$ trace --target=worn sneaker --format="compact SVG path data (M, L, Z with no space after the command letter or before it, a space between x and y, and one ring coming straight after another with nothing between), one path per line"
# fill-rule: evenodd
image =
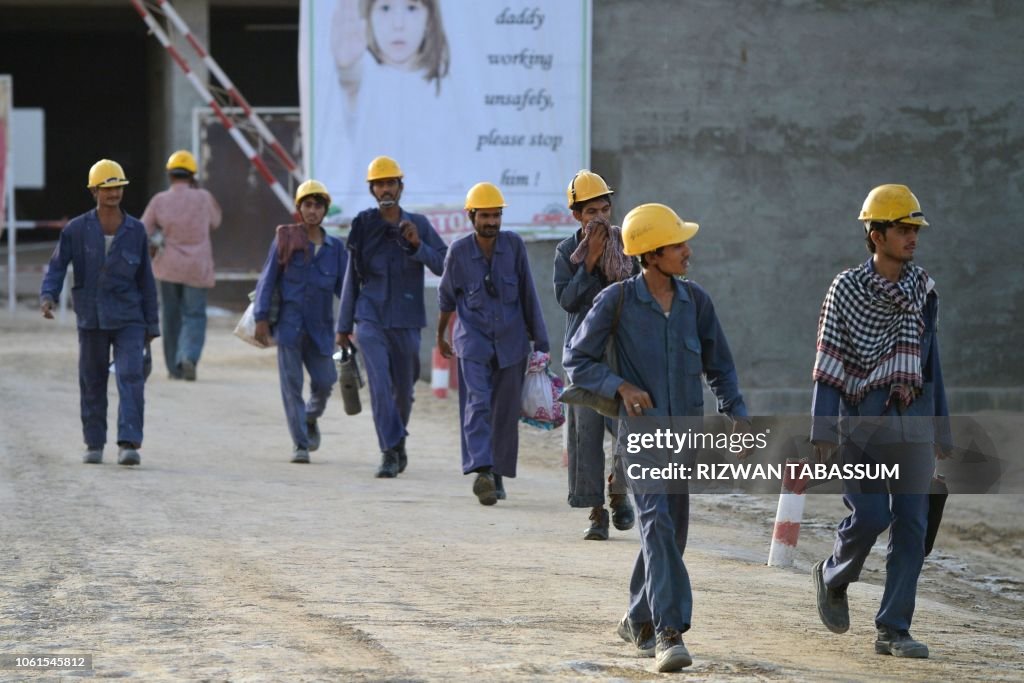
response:
M507 500L507 495L503 483L503 479L501 475L494 474L495 486L495 495L497 500Z
M382 452L381 459L381 463L375 475L376 478L395 478L399 471L398 452L394 449L389 449Z
M591 525L584 533L584 540L607 540L609 536L609 514L602 506L593 508L589 518L591 521Z
M618 635L625 641L635 646L637 657L655 657L656 640L652 621L638 624L630 620L627 613L619 623L617 630Z
M398 472L399 474L405 471L408 463L408 458L405 446L405 438L403 438L396 447L398 455Z
M472 490L479 500L480 504L487 506L494 505L498 500L496 492L496 488L494 476L491 472L479 472L475 478Z
M308 449L310 451L316 451L320 447L321 439L321 435L316 418L307 418L307 427Z
M812 569L812 578L815 585L817 610L822 623L831 631L835 633L843 633L849 630L849 613L847 595L847 585L835 588L829 588L825 583L823 571L825 559L816 563Z
M102 448L88 448L83 457L83 463L88 464L102 464L103 451Z
M897 657L916 658L929 658L929 650L927 645L915 640L910 634L908 630L899 630L884 626L877 626L877 638L875 642L875 653L880 654L889 654Z
M309 449L297 447L293 451L293 455L291 459L291 463L304 464L308 464L310 461Z
M140 454L133 444L125 444L119 448L118 461L118 465L131 466L136 466L140 464L141 460Z
M197 375L195 362L190 360L183 360L180 364L180 369L182 378L187 381L195 381Z
M674 628L667 628L657 635L655 653L656 667L659 672L671 672L680 670L692 664L692 658L683 642L681 633Z

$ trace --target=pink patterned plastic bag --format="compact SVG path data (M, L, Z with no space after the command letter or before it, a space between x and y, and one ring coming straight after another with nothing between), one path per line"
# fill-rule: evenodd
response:
M565 421L564 410L565 406L557 400L564 387L562 380L550 371L550 354L539 352L532 352L529 359L521 396L521 421L541 429L550 430L562 425Z

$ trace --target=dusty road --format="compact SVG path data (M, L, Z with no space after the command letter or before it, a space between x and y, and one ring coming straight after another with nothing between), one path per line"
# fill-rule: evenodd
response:
M509 499L489 509L478 505L459 469L456 400L436 400L422 384L411 427L409 471L394 481L373 479L377 458L370 416L346 417L336 395L323 422L323 446L308 466L290 465L273 352L260 352L229 336L229 320L213 320L197 384L167 381L159 354L147 389L146 440L139 469L118 467L110 443L103 466L81 465L75 331L24 312L0 323L0 654L93 654L93 672L76 674L0 671L0 680L74 680L80 676L148 681L545 680L652 680L666 676L650 672L651 660L635 660L614 629L625 608L628 576L639 544L635 530L604 543L579 541L587 514L567 508L559 435L522 427L521 477L508 482ZM937 553L925 563L914 633L931 646L932 659L908 662L872 654L872 619L881 591L882 547L876 549L863 582L850 589L853 628L842 637L825 632L815 613L808 570L831 547L831 533L843 510L837 496L809 496L797 566L790 571L765 568L775 497L695 496L687 560L696 596L694 627L685 638L696 662L682 676L703 680L1024 681L1024 503L1019 496L953 497Z

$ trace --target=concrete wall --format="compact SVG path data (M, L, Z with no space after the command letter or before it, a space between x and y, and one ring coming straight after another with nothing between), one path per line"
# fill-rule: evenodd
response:
M168 183L164 164L171 153L178 149L191 150L193 142L192 113L195 108L207 105L179 66L172 62L165 48L153 36L149 44L149 59L154 68L149 86L151 94L162 105L154 107L151 112L155 129L162 132L151 139L151 156L156 163L150 164L149 177L152 186L162 190ZM193 36L205 49L210 50L209 33L209 0L174 0L173 7L188 26ZM164 22L165 30L176 48L202 83L208 84L209 80L205 67L183 36L168 22Z
M594 0L592 165L615 189L617 219L638 202L663 201L703 227L694 241L691 276L710 290L738 361L741 381L756 411L806 410L818 310L825 290L835 273L867 258L856 217L867 190L883 182L905 182L916 192L931 223L919 245L919 261L935 277L942 300L940 334L946 377L957 409L985 407L1024 409L1024 346L1018 342L1024 298L1020 217L1024 215L1024 49L1024 3L1006 0ZM154 101L149 171L152 187L163 187L162 161L173 148L190 146L191 111L198 98L152 38L147 62L153 67L147 95ZM556 356L565 320L550 291L553 241L529 246ZM256 5L293 6L293 0L176 0L175 5L205 43L210 7ZM88 7L74 0L0 0L0 7ZM424 335L426 370L436 314L435 294L428 291L429 325ZM97 139L107 131L82 130L82 139ZM113 0L96 0L93 4L123 6Z
M750 394L769 389L761 408L776 411L790 404L803 407L813 359L817 318L823 295L834 274L867 258L856 217L866 192L882 182L904 182L916 193L932 226L922 235L917 259L937 281L941 302L940 332L946 383L954 389L985 387L992 406L1021 407L1024 365L1020 315L1024 310L1021 221L1024 210L1024 3L1006 1L936 2L928 0L758 0L723 2L716 0L595 0L594 19L592 166L616 188L616 215L644 201L663 201L703 227L692 244L691 276L710 290L739 364L741 382Z

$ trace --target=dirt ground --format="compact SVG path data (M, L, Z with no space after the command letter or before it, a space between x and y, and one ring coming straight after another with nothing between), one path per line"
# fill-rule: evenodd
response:
M82 676L146 681L593 680L655 680L651 659L635 659L614 629L626 606L628 579L638 546L637 531L614 532L607 543L581 541L588 513L567 507L560 434L521 426L520 477L508 482L509 499L491 508L480 507L460 471L456 399L438 400L421 384L411 426L409 470L395 481L372 478L378 460L370 415L345 416L336 394L322 423L323 445L308 466L291 465L273 351L258 351L229 335L233 319L213 319L197 383L170 382L158 351L146 394L146 440L139 469L116 466L116 448L108 443L103 466L82 465L74 322L52 323L28 309L0 318L0 654L92 654L93 671L76 673L0 671L0 680L72 680ZM925 562L913 633L931 646L932 659L909 661L874 655L872 618L882 591L884 536L851 595L852 629L842 636L828 633L817 619L808 571L814 561L826 555L843 509L838 496L809 495L795 569L765 567L777 496L695 495L686 561L696 597L692 630L685 636L695 664L679 676L697 680L900 681L1024 681L1024 499L1020 496L952 496L936 553ZM117 393L111 381L111 434Z

